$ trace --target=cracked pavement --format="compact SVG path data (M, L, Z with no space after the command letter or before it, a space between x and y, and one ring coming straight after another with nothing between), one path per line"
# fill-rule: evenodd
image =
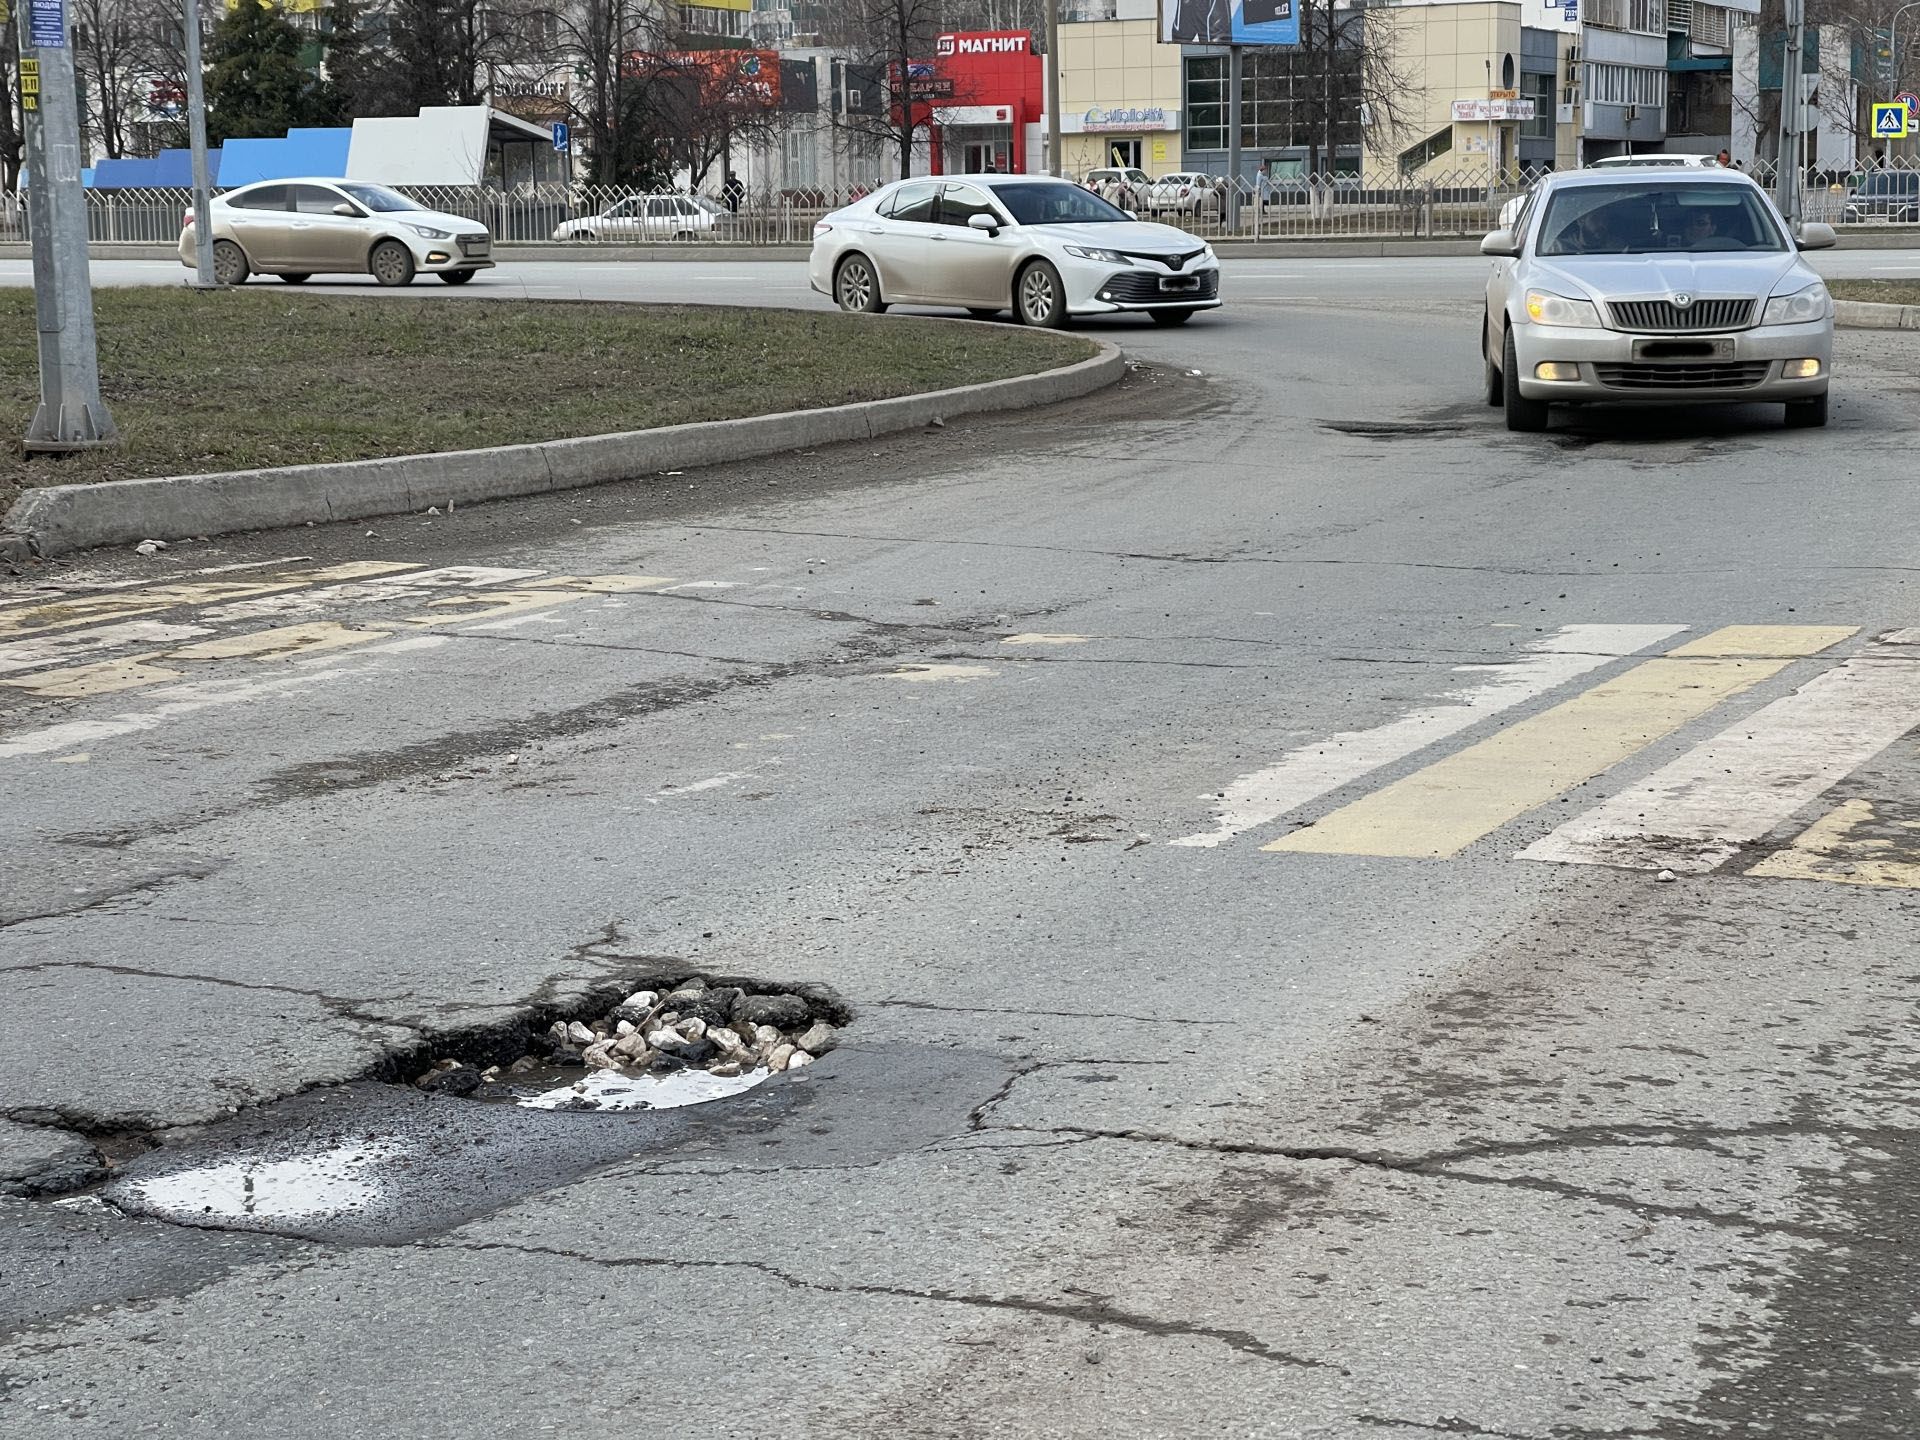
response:
M1293 821L1205 851L1166 843L1207 827L1231 782L1310 742L1391 722L1473 676L1513 671L1540 636L1574 624L1914 626L1904 423L1915 369L1911 338L1845 335L1833 431L1785 433L1762 411L1583 419L1546 437L1511 438L1473 401L1471 317L1432 311L1247 307L1171 332L1114 331L1149 367L1116 393L1010 421L959 421L917 437L467 511L174 547L155 560L92 554L14 580L0 605L231 566L374 561L667 582L252 671L237 661L166 689L53 700L0 691L12 866L0 908L0 1436L625 1436L651 1426L695 1435L1157 1437L1193 1433L1355 1440L1910 1436L1920 1430L1913 1234L1920 1217L1912 889L1520 863L1516 850L1700 740L1687 728L1451 859L1263 852ZM691 972L826 987L853 1011L844 1046L793 1082L618 1128L591 1114L528 1119L388 1085L436 1052ZM238 1230L134 1214L125 1183L237 1154L282 1155L372 1134L414 1136L420 1158L383 1210ZM1911 795L1920 755L1911 733L1846 779L1843 794ZM395 607L361 594L314 613L391 631ZM1738 702L1744 718L1806 677L1794 671ZM110 1176L107 1203L49 1203Z

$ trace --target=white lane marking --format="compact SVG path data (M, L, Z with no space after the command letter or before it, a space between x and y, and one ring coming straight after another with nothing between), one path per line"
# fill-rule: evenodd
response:
M300 590L209 607L201 611L203 617L216 622L313 614L351 603L390 603L401 600L418 600L437 590L478 588L541 576L547 572L538 570L449 567L443 569L405 573L342 584Z
M192 639L214 633L208 626L169 624L152 621L130 621L79 632L53 635L0 644L0 674L40 668L70 661L78 657L136 644L163 644Z
M658 593L669 593L682 590L701 590L705 589L718 590L738 587L742 582L709 581L684 582L679 584L661 587Z
M1920 723L1920 661L1864 656L1847 660L1706 741L1635 786L1565 824L1520 852L1521 859L1703 873L1717 868L1745 844L1758 839Z
M989 667L969 665L939 664L920 664L916 663L903 666L895 671L876 677L901 680L911 683L943 683L966 684L981 679L994 677L999 673Z
M1456 673L1481 675L1485 678L1440 697L1445 703L1419 710L1367 730L1341 733L1288 753L1275 765L1236 777L1216 804L1217 823L1213 829L1173 839L1171 845L1210 849L1471 726L1687 629L1681 625L1571 625L1527 647L1534 655L1510 664L1456 666Z
M46 755L90 742L156 730L171 719L218 707L250 703L299 690L370 668L365 663L368 658L448 644L447 637L419 636L368 647L344 663L328 655L293 660L301 672L264 679L220 679L150 690L147 698L161 702L149 708L97 719L65 722L0 741L0 760L33 755Z

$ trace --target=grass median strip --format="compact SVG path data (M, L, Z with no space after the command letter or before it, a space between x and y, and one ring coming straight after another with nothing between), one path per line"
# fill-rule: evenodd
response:
M180 288L97 291L102 392L124 439L115 450L28 460L18 447L39 395L33 296L26 289L0 294L0 420L10 439L0 458L0 509L26 487L340 461L548 440L877 400L1057 368L1095 353L1086 341L1001 328L762 309L303 295L266 285L204 295Z
M1895 305L1920 305L1920 281L1850 278L1829 280L1827 284L1830 292L1836 299Z

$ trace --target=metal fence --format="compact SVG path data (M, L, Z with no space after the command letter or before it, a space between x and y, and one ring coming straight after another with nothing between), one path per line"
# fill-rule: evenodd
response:
M1175 224L1209 240L1472 238L1499 227L1517 212L1517 203L1546 172L1465 170L1382 184L1349 174L1259 180L1232 186L1220 179L1159 181L1130 188L1108 186L1101 194L1144 218ZM733 208L711 197L615 187L548 187L505 192L482 188L412 188L407 192L426 206L478 220L502 243L616 247L704 244L786 245L807 243L819 218L867 192L795 191L742 197ZM1803 218L1843 226L1920 222L1920 167L1908 160L1845 174L1809 172L1803 192ZM191 193L183 189L88 191L89 235L98 244L174 245L191 210ZM26 239L25 206L7 196L0 204L0 239ZM1771 186L1772 175L1761 169L1753 178Z

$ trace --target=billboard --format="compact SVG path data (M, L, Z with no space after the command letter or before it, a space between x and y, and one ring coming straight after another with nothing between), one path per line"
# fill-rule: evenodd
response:
M752 8L752 0L681 0L682 4L690 8L723 10L739 12L750 12Z
M1161 0L1161 41L1168 44L1297 46L1300 42L1300 18L1297 0Z

